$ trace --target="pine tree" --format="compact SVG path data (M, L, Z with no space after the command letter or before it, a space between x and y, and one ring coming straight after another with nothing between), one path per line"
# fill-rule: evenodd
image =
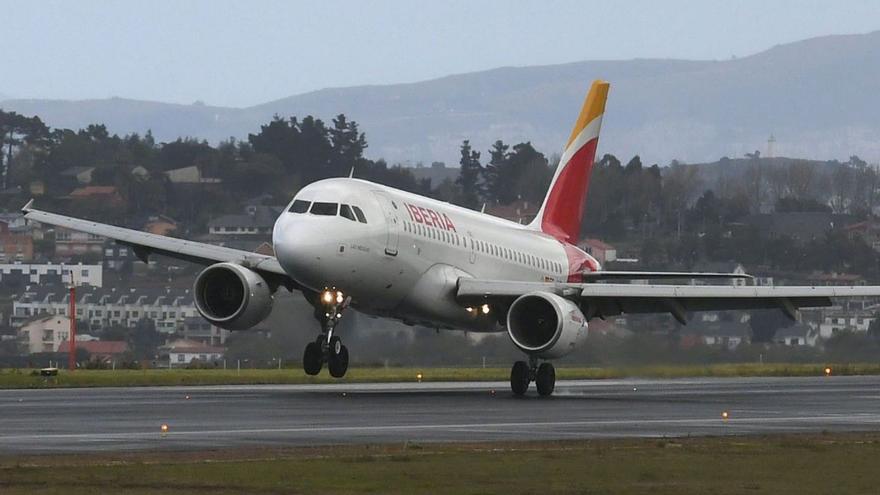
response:
M480 161L480 152L473 150L468 140L464 140L461 147L460 171L459 176L456 182L461 188L461 204L472 209L477 209L480 205L483 197L480 179L483 171Z
M483 175L487 200L493 202L498 202L502 194L503 183L502 178L505 165L509 158L509 146L505 144L500 140L496 140L489 151L490 155L490 159L483 171Z

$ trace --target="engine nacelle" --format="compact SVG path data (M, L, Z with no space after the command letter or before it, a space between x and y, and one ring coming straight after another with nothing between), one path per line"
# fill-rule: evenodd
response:
M547 292L533 292L521 296L510 306L507 316L507 330L512 341L521 351L543 358L558 358L567 355L583 342L587 335L588 325L583 314L576 304L560 296Z
M194 286L194 299L197 310L203 317L216 326L229 330L244 330L252 327L262 321L270 314L274 300L272 291L264 278L254 271L234 263L225 262L209 266L197 276Z

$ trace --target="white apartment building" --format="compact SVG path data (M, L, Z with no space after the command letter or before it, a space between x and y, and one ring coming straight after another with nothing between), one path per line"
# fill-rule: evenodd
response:
M187 318L200 317L189 289L150 288L126 289L105 289L93 287L79 287L76 292L77 300L76 311L78 320L88 322L90 326L98 328L109 326L135 327L144 318L154 321L157 331L171 333L181 330ZM69 291L64 285L37 286L33 285L27 287L13 303L11 323L14 326L35 316L44 315L50 316L55 315L67 316L69 308Z
M48 284L57 283L70 284L72 279L73 283L78 286L85 285L95 287L102 287L103 281L103 265L65 264L46 263L42 264L14 263L2 263L0 267L0 281L9 282L17 280L27 284Z
M69 340L70 320L64 316L43 316L26 321L22 327L18 329L18 335L19 343L24 351L25 348L28 354L44 352L57 352L62 342Z

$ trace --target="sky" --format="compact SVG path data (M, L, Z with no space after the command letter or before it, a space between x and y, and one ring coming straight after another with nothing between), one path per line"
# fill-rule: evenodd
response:
M753 54L779 44L822 35L863 33L880 29L880 2L855 0L832 2L827 0L649 1L379 1L116 1L0 1L0 94L6 97L73 99L121 97L189 104L198 101L211 105L244 107L327 87L410 82L504 66L542 65L585 60L646 58L725 59Z

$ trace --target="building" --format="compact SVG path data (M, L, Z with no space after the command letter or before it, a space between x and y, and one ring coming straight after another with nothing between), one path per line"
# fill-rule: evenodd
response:
M21 286L31 284L71 284L71 280L78 286L84 285L96 287L102 287L103 281L103 270L101 265L80 264L59 264L49 263L37 264L15 263L0 264L0 283L5 286Z
M25 319L20 327L17 332L19 345L22 351L28 354L47 352L57 352L62 342L69 340L70 321L66 316L56 315L44 315Z
M245 212L241 214L224 215L208 221L209 234L213 236L270 236L275 222L284 210L284 206L269 206L251 205L246 207Z
M128 345L125 341L103 341L97 340L81 341L77 337L76 350L84 350L90 354L90 360L105 363L109 363L117 360L121 360L129 350ZM69 352L69 340L64 340L58 348L58 352L64 353Z
M748 344L751 340L751 329L749 325L741 322L725 321L718 321L714 322L692 325L695 327L688 331L698 335L704 345L723 348L733 350L744 344Z
M797 323L788 327L779 329L774 335L773 342L782 345L797 347L798 346L804 346L815 347L819 337L819 331L808 326L802 323Z
M180 339L171 342L160 348L160 360L167 361L170 367L183 366L190 365L194 360L203 363L209 363L216 362L222 359L224 354L224 349L221 347L206 345L196 341L184 339Z
M102 264L105 269L118 272L126 272L130 273L132 271L134 262L138 261L138 258L131 247L127 245L118 243L108 239L103 245L103 257ZM148 264L155 265L156 261L151 259Z
M485 211L488 214L522 224L527 224L531 222L537 214L541 204L523 200L519 200L507 205L496 205L488 206Z
M20 262L32 260L34 254L33 237L26 233L19 233L10 229L10 225L4 221L0 221L0 262L9 262L16 261Z
M807 285L818 286L853 286L866 285L867 283L865 279L861 276L856 274L841 273L833 272L829 273L819 272L813 272L807 277L806 281Z
M92 182L93 174L95 167L81 166L76 166L74 167L70 167L60 172L59 175L70 180L82 185L87 185Z
M92 234L80 232L58 227L55 231L55 255L61 257L66 257L88 255L101 255L106 238Z
M221 180L217 178L207 178L203 176L199 167L197 166L190 166L171 170L164 172L172 184L216 184L221 182Z
M87 200L92 200L101 201L105 206L112 207L120 206L123 202L122 196L115 186L87 186L75 189L68 195L69 199L76 201Z
M703 263L693 267L693 271L707 273L729 273L739 275L746 275L747 273L742 263L732 262L711 262ZM725 284L739 287L751 284L748 279L740 278L732 278L730 279L690 279L690 285L714 285ZM769 283L772 286L772 277Z
M34 180L29 183L28 189L31 196L41 196L45 195L46 189L45 183L40 180Z
M142 230L149 233L166 236L177 230L178 226L176 220L164 215L155 215L149 217L144 224Z
M146 319L154 323L157 331L170 334L181 330L186 319L199 316L190 289L151 288L109 289L93 287L82 287L77 289L77 320L85 322L92 328L100 328L112 326L136 327L141 320ZM66 316L68 312L69 298L69 289L63 285L32 285L25 288L14 301L11 322L14 325L36 316Z
M0 222L4 223L7 225L9 232L22 233L28 230L28 221L25 219L23 214L19 212L15 212L13 213L0 213Z
M185 318L182 328L182 334L184 339L198 342L205 345L212 346L216 346L225 344L229 331L215 326L200 316L196 317L189 317Z
M856 240L861 239L874 250L880 252L880 222L875 221L873 218L866 221L860 222L846 226L844 230L850 240Z
M818 326L819 336L826 340L839 332L843 332L866 333L875 319L879 308L875 308L869 309L834 309L823 312L821 321Z
M617 250L612 246L598 239L587 238L583 241L580 247L587 253L594 257L600 264L604 264L608 262L614 262L617 258Z

